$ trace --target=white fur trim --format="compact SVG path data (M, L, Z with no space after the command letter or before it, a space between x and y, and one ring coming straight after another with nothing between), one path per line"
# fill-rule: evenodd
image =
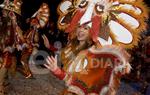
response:
M108 41L100 37L97 38L99 42L102 46L107 45L112 45L112 40L110 36L108 39Z
M71 85L68 87L68 91L72 92L78 95L85 95L84 91L82 91L79 87Z
M106 95L106 93L107 93L109 89L108 86L104 86L106 87L103 87L99 95Z

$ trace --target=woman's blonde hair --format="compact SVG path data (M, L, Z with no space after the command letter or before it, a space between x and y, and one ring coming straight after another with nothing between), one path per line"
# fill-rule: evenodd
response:
M67 52L66 54L64 52L68 50L69 48L70 50L70 52L74 55L72 56L77 56L78 53L83 50L87 49L92 46L94 42L93 43L91 36L90 38L90 34L89 37L82 46L79 46L79 42L77 38L76 32L78 27L81 27L78 25L73 32L72 32L68 35L69 39L67 40L69 40L67 45L62 51L62 56L61 54L62 60L62 62L66 64L68 61L69 63L71 59L72 61L72 57L71 56L73 55L69 55L69 57ZM68 56L66 57L64 56Z

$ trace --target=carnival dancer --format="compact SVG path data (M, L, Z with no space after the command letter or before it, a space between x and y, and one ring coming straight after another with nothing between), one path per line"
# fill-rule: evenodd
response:
M29 58L33 51L37 51L39 46L39 35L38 31L39 29L44 28L47 23L49 19L49 8L47 4L45 3L43 3L40 7L38 11L29 19L27 19L27 23L30 23L30 29L24 34L24 38L27 45L27 47L22 50L21 56L21 60L22 64L30 64L27 62L29 62ZM27 78L28 78L32 76L31 72L29 72L29 67L26 65L25 68L26 66L26 70L21 73L24 73L26 77Z
M129 54L123 49L130 49L136 45L137 45L139 36L142 31L146 29L146 25L145 21L148 16L148 11L146 6L144 5L142 0L73 0L69 1L67 0L62 1L58 7L58 11L60 15L58 22L58 27L61 29L65 29L65 31L69 33L70 42L67 46L63 51L62 56L62 62L65 68L61 69L57 66L57 59L52 56L47 58L47 63L45 65L54 75L60 79L65 81L68 88L64 91L62 95L115 95L119 86L121 76L126 74L130 72L131 67L129 63Z
M30 45L31 46L35 47L39 47L38 42L38 38L39 40L38 36L39 34L38 33L39 29L41 29L45 27L48 22L50 13L49 10L50 12L48 5L45 3L43 3L40 7L38 11L34 13L34 15L29 19L27 19L27 23L30 23L30 27L29 32L28 30L26 34L25 32L24 38L26 38L26 40Z
M119 54L120 52L124 54L124 56L128 56L125 51L118 48L114 46L105 46L105 48L97 48L97 45L94 45L94 43L91 39L91 37L89 31L89 27L87 24L82 26L78 26L75 38L71 40L70 44L63 50L62 55L62 61L64 66L64 70L62 70L56 65L58 65L57 60L53 57L52 56L47 59L48 64L44 65L49 69L60 79L61 79L65 80L67 85L68 85L68 89L63 92L63 95L88 95L98 95L102 89L103 87L103 91L100 93L106 93L105 89L107 92L110 87L107 87L111 76L113 79L110 81L114 83L111 84L111 89L112 91L108 93L115 93L114 90L118 88L117 84L119 83L118 79L120 78L119 73L119 71L112 70L114 69L112 68L117 68L116 64L121 66L126 65L127 67L123 73L127 72L128 66L127 60L123 57L122 59L123 55ZM118 59L117 57L121 58L118 60L124 60L124 62L118 63L115 64L115 60ZM111 53L110 50L115 50ZM110 73L114 72L112 75ZM103 63L99 63L102 62L103 60Z
M0 47L1 45L1 62L0 75L1 73L0 78L0 83L1 87L0 85L1 90L0 94L3 95L4 93L4 88L5 78L7 75L7 71L11 71L12 74L14 74L16 69L16 63L15 50L16 48L19 49L19 44L22 43L23 39L22 32L20 28L17 24L17 15L15 14L21 15L21 9L20 11L21 3L23 3L19 0L16 0L12 1L12 2L8 0L4 0L4 3L0 5L0 6L2 9L2 24L0 32L1 32Z

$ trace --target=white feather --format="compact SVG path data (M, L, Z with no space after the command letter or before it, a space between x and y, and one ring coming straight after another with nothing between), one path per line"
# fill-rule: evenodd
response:
M69 1L67 1L63 2L60 6L60 10L62 13L66 13L68 11L66 10L70 8L69 7L73 4Z
M136 14L140 15L142 13L141 9L138 8L128 4L122 4L119 6L125 9L134 11Z
M139 26L139 22L134 18L129 15L124 13L121 13L117 16L122 19L127 23L125 24L127 24L133 28L134 29L138 28Z
M46 23L42 20L39 21L41 26L44 26L45 24Z
M84 63L83 69L85 69L88 64L88 60L86 59L85 58Z
M116 39L116 40L123 43L128 44L132 42L133 38L130 32L124 27L118 23L112 20L109 22L109 25L110 29L113 33L114 35L115 33Z
M80 25L81 25L87 22L91 21L92 15L94 10L95 4L94 3L90 3L86 10L86 11L80 20Z
M81 68L81 61L83 60L79 60L79 62L78 62L76 67L75 70L76 72L80 72L81 71L80 66Z

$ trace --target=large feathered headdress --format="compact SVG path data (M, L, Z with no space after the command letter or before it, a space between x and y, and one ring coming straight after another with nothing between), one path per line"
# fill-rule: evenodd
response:
M2 8L7 10L12 11L20 15L21 15L21 10L22 0L13 0L15 1L4 0L4 1L0 6Z
M47 24L49 19L50 13L49 7L48 4L44 3L42 3L42 4L38 10L38 11L34 13L31 19L34 18L35 18L39 21L38 22L36 25L37 27L42 28Z
M140 37L140 32L144 31L146 28L146 21L148 17L148 7L144 4L143 0L63 0L59 5L57 10L60 16L58 22L58 26L59 28L64 30L67 32L72 33L75 29L75 27L79 24L81 25L90 22L88 25L91 27L90 31L93 41L98 42L103 46L104 45L113 45L111 44L122 46L126 48L132 48L135 44L136 46Z

